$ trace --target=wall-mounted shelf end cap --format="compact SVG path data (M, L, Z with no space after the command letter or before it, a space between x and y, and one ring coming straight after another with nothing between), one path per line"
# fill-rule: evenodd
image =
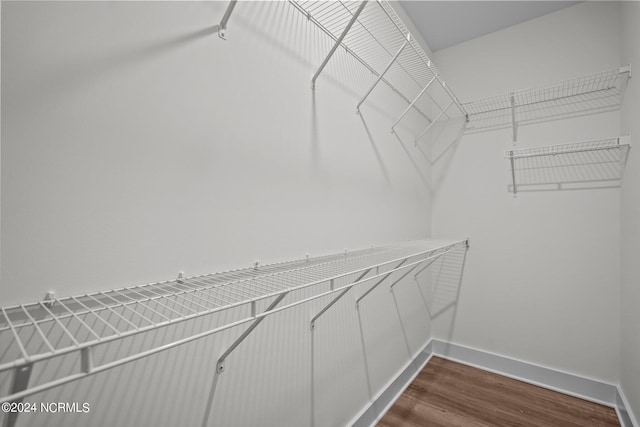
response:
M46 293L46 294L44 298L43 304L49 308L50 308L54 305L56 297L56 295L55 291L51 290Z
M620 68L619 72L620 74L627 73L627 77L630 78L632 77L631 70L631 66L629 63L628 65L621 67Z

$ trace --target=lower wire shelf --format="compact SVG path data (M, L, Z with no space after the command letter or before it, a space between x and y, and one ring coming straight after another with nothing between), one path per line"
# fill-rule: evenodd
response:
M585 184L602 188L606 185L618 186L622 179L624 168L630 147L628 136L610 138L532 148L505 151L505 158L510 161L511 184L508 189L515 195L519 191L540 191L554 189L584 188Z
M250 324L241 337L218 359L217 372L224 370L224 359L262 320L271 315L325 296L337 294L338 298L355 286L376 281L359 299L363 298L394 272L408 272L431 263L451 251L469 247L466 240L421 240L334 255L313 258L155 283L1 308L0 331L0 402L18 401L23 398L187 343L244 324ZM131 354L113 356L107 361L94 362L96 349L142 334L179 324L183 322L240 308L242 316L220 322L213 328L208 328L138 349ZM69 358L76 365L70 374L38 375L37 384L30 380L33 369L62 357Z

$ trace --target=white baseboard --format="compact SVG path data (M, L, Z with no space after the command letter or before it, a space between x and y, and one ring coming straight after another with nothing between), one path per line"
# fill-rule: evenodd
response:
M375 426L382 417L391 407L421 371L431 358L433 354L431 341L429 341L425 347L417 353L415 357L406 364L397 374L376 396L369 404L364 407L356 417L348 425L352 427L362 427Z
M535 385L611 407L616 406L616 386L599 381L552 369L472 348L449 343L432 339L434 353L438 356L472 366Z
M455 344L433 339L418 353L416 358L409 362L387 386L354 419L350 425L354 427L374 426L401 395L430 359L434 355L532 384L614 408L623 427L640 427L635 418L622 391L615 385L536 365L511 358Z
M638 419L634 415L628 402L620 386L618 386L616 396L616 410L619 419L621 423L622 427L636 427L640 426Z

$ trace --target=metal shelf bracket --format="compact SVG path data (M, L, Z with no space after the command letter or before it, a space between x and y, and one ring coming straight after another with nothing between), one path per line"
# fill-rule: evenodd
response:
M250 325L229 347L218 359L216 365L216 369L210 391L206 409L204 414L202 426L207 426L218 382L218 378L225 370L225 363L226 359L257 327L266 317L265 315L256 319L255 304L251 304L251 313L255 320ZM289 292L283 292L274 299L264 312L267 313L271 311L286 297Z
M351 28L366 5L369 0L363 0L349 22L344 29L342 33L335 42L333 46L324 60L312 78L311 88L315 91L315 83L320 74L323 70L332 56L340 45L341 45L343 40Z
M416 138L415 141L416 144L429 130L440 118L454 103L453 99L436 117Z
M420 98L421 98L431 85L437 78L438 74L436 73L418 94L405 109L392 125L391 128L391 132L393 133L395 132L395 128L398 124L410 110Z
M510 96L511 113L512 119L513 139L514 144L517 140L517 125L515 111L516 106L515 102L514 93L511 93Z
M359 307L359 303L376 288L388 278L391 274L408 261L409 258L405 258L398 264L388 273L385 275L377 282L363 294L356 300L355 306L357 310Z
M366 93L358 103L356 107L357 112L359 113L360 107L373 90L384 77L384 76L395 62L405 48L409 43L411 39L411 35L409 33L405 42L401 46L396 53L389 62L385 69L380 74L376 80L371 86ZM410 105L413 106L413 104Z
M513 189L513 193L514 197L516 196L517 192L516 182L515 173L515 163L514 165L515 160L513 154L513 150L511 150L510 152L509 150L509 154L511 169L511 173Z
M263 316L254 320L253 322L219 358L216 364L216 372L220 373L224 372L225 368L224 364L226 359L255 329L266 317ZM268 307L265 311L265 313L270 311L274 309L286 296L289 292L284 292L277 297ZM255 307L252 307L252 316L255 317Z
M349 291L353 287L347 287L346 289L339 293L337 297L336 297L322 308L315 316L313 316L310 322L310 329L313 331L315 327L315 322L331 307ZM371 268L366 270L361 274L358 277L353 283L357 283L365 277L371 270ZM330 285L332 292L334 289L334 282L335 281L331 280L331 285Z
M226 34L227 24L234 9L238 0L231 0L219 24L215 25L214 28L218 32L218 36L222 39L226 40Z
M27 365L15 368L11 388L11 394L21 392L27 389L33 368L33 364L27 364ZM15 427L20 412L8 412L3 423L3 427ZM17 403L22 403L23 399L13 401Z
M631 72L631 65L629 64L627 65L622 67L621 66L619 71L621 75L622 74L625 73L627 74L627 78L631 78L632 77Z

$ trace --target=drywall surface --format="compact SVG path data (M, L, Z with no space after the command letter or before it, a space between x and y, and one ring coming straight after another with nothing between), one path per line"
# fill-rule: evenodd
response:
M279 260L322 254L429 235L428 165L413 146L404 147L388 132L391 121L405 105L382 84L362 108L362 116L355 115L355 104L375 78L341 50L318 80L317 91L310 91L310 77L331 47L331 41L290 6L252 3L238 5L225 42L210 29L226 4L171 3L130 4L7 4L3 30L3 208L2 304L40 299L49 288L65 294L175 277L181 269L190 275Z
M287 2L238 2L228 26L227 40L221 40L211 28L224 14L227 2L2 2L2 306L38 300L50 289L63 296L175 278L181 269L188 276L284 260L425 237L430 234L430 171L424 153L388 132L392 122L406 105L386 85L378 87L356 115L355 104L376 78L340 48L311 90L309 81L333 43ZM356 313L354 300L363 290L354 291L333 307L315 328L315 395L311 396L309 319L329 298L272 316L230 357L214 398L209 426L288 425L340 426L352 419L430 337L428 312L417 288L411 284L390 294L384 285L375 290ZM236 329L29 398L33 401L89 402L89 414L21 415L17 425L139 425L201 425L217 359L243 328ZM236 318L242 313L232 311L141 336L141 341L126 342L119 351L127 352ZM34 376L38 381L55 371L55 366Z
M622 330L621 337L621 387L628 400L629 408L634 412L637 423L640 415L640 313L637 306L640 301L640 266L638 262L640 258L640 154L639 145L640 127L638 123L638 115L640 111L640 81L636 75L629 80L625 95L621 118L622 134L630 134L632 147L627 162L621 193L622 204L621 215L621 254L622 258L621 321ZM640 2L622 2L622 61L636 67L640 66L640 47L638 43L640 39Z
M520 192L515 198L507 189L510 183L509 162L503 158L505 150L549 145L616 136L619 132L619 111L519 127L517 145L513 145L511 129L464 135L433 167L433 234L437 236L455 232L470 237L471 241L459 303L434 320L433 327L434 338L499 354L543 366L615 384L619 381L620 308L620 188ZM463 101L486 97L620 67L619 3L585 2L537 19L437 52L434 59Z

